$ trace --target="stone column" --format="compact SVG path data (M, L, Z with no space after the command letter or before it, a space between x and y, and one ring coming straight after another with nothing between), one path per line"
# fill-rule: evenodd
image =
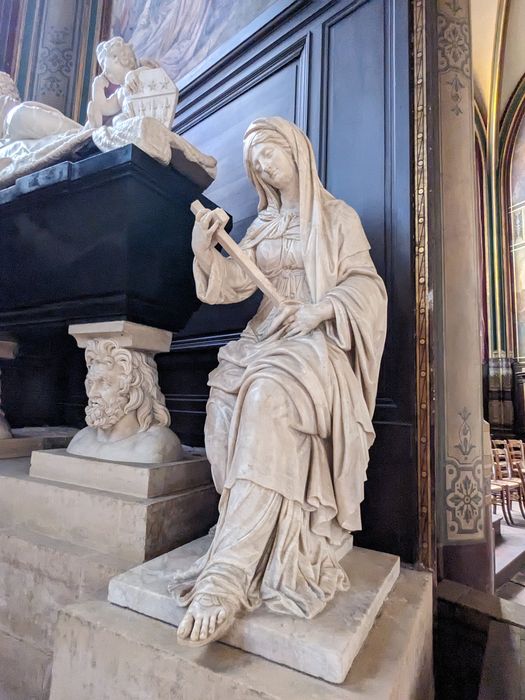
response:
M440 575L486 591L491 586L490 551L487 542L491 524L487 519L483 465L482 365L480 336L481 303L476 216L475 163L469 0L437 0L437 80L439 148L435 163L441 198L436 237L441 239L441 246L436 246L434 297L435 301L436 365L436 503L441 570Z

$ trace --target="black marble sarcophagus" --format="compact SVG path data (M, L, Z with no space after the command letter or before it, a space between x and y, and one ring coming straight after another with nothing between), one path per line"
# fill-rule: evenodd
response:
M10 331L18 337L30 335L41 330L64 329L69 323L124 319L173 331L181 329L197 306L192 271L191 231L194 219L189 207L193 200L201 195L203 189L170 167L163 166L132 145L76 162L63 162L19 179L15 185L0 191L0 332Z
M171 167L161 165L137 148L130 145L102 154L97 154L75 162L62 162L19 179L15 185L0 191L0 333L12 335L19 342L19 355L15 362L0 362L3 373L3 404L12 426L39 425L82 425L86 398L83 386L85 371L83 355L67 332L68 324L123 319L176 332L182 328L200 303L196 298L192 269L191 233L194 219L189 206L196 197L208 206L215 206L201 195L205 185L198 185Z

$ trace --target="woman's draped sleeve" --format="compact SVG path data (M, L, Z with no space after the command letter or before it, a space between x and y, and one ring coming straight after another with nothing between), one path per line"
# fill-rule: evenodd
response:
M213 251L211 270L208 274L195 257L193 268L197 297L203 302L210 304L226 304L240 302L251 296L256 291L256 286L236 260L230 257L225 257L216 250ZM253 261L255 253L253 248L243 248L243 252Z
M374 411L380 363L386 335L387 315L387 295L383 281L377 273L369 252L369 247L358 216L351 208L345 207L347 211L343 217L339 216L335 226L339 235L339 254L337 274L338 284L326 292L325 297L331 301L334 311L334 317L326 323L326 334L336 345L347 353L355 375L360 381L364 396L371 417Z

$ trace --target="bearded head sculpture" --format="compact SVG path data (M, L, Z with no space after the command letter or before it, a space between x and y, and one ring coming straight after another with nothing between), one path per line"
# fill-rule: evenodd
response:
M85 384L88 397L88 405L86 409L86 424L94 428L109 429L118 423L122 418L130 413L135 411L140 433L155 425L170 426L170 416L165 404L164 397L159 386L157 368L152 356L144 352L120 347L115 341L106 339L95 339L88 342L85 353L88 370Z

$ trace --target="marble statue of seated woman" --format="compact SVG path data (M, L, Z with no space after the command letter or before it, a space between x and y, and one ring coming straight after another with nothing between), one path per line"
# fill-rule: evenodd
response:
M311 143L299 128L280 117L256 119L248 128L243 142L246 170L259 196L259 213L239 245L287 301L276 308L267 296L239 339L220 349L218 367L210 374L205 437L206 450L216 487L221 495L217 527L209 551L190 570L177 572L170 586L177 603L188 608L177 631L180 643L201 646L225 634L237 614L264 605L273 612L313 619L339 591L348 589L349 582L336 553L361 526L360 504L363 499L369 450L375 435L372 423L380 364L386 333L386 290L369 255L369 244L355 210L329 194L319 180ZM194 273L198 297L208 304L228 304L244 300L254 292L256 286L236 259L223 257L215 247L213 235L217 226L212 213L204 210L197 214L193 233Z

